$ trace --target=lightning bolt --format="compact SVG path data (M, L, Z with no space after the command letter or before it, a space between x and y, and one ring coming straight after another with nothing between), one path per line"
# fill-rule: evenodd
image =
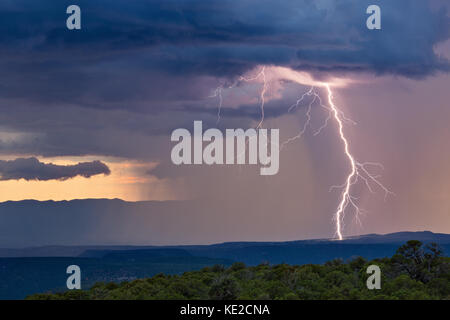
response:
M260 72L253 78L247 78L241 77L240 79L247 82L256 80L260 77L262 78L263 84L260 94L260 102L261 118L256 128L257 129L261 128L263 122L265 117L264 107L265 105L265 95L268 88L268 84L265 73L265 66L263 66Z
M357 173L356 166L356 162L353 156L349 150L348 141L344 134L342 121L341 121L337 107L333 104L333 95L329 85L325 83L325 86L328 92L328 99L329 105L333 113L334 118L338 125L340 138L344 146L344 150L345 154L348 159L351 166L351 172L347 177L345 185L344 190L341 196L341 200L338 206L338 208L335 214L336 228L336 233L340 241L343 239L342 232L342 228L341 221L344 211L348 204L351 200L350 195L350 188L352 184L352 180ZM359 208L356 206L357 210Z
M308 95L313 97L308 105L305 115L306 116L306 120L303 127L297 135L290 138L285 141L281 144L280 150L284 148L288 144L302 137L310 125L311 119L311 115L312 107L317 100L319 104L324 109L328 110L328 115L323 124L315 131L313 135L315 136L321 133L322 130L327 127L328 123L331 118L332 109L324 105L320 96L316 91L315 87L313 86L298 99L295 104L294 104L287 110L290 112L298 108Z
M350 188L360 180L362 180L370 192L374 193L374 191L371 184L374 184L384 191L385 199L388 195L393 193L386 188L378 179L379 176L374 175L368 170L368 166L378 166L383 168L381 164L372 162L368 162L362 163L358 162L350 151L349 142L344 133L344 126L341 117L344 117L342 112L338 108L333 101L333 93L329 84L328 83L324 83L328 96L328 104L332 112L333 117L338 126L338 134L343 146L344 153L350 165L350 171L347 176L343 185L339 204L334 215L336 226L336 234L339 240L343 240L343 217L346 211L350 206L354 208L355 212L355 216L359 221L359 217L362 210L356 202L356 197L352 196ZM336 186L331 187L335 188Z
M256 75L252 77L248 77L240 76L237 81L236 81L225 89L231 89L235 87L242 82L252 82L257 80L261 77L263 84L259 95L261 116L260 120L256 128L257 129L261 128L265 118L265 113L264 109L265 103L265 96L268 89L268 83L265 72L266 66L262 66L261 70ZM219 123L221 118L221 111L223 102L223 98L222 94L224 89L223 85L221 85L215 89L212 95L208 96L211 98L218 98L219 102L217 115L217 119L216 123Z
M216 96L219 100L217 115L217 119L216 123L217 125L220 121L221 117L221 112L223 101L222 90L223 92L223 86L221 85L214 90L213 94L208 97L212 98L216 98Z
M344 132L344 123L356 124L354 121L346 117L343 111L338 108L333 99L333 93L329 83L320 83L317 85L326 89L328 103L324 104L320 95L314 86L301 95L297 101L289 107L288 112L298 109L304 103L307 98L310 98L305 115L306 119L299 133L283 142L280 146L280 151L288 144L302 137L311 123L312 117L311 113L313 105L317 104L328 112L323 124L312 134L315 136L321 133L323 129L327 127L330 120L334 120L337 126L339 139L343 147L343 152L348 162L350 170L345 179L345 182L341 185L330 187L330 191L334 189L341 189L340 200L336 210L333 215L335 223L335 234L338 240L343 240L343 220L346 212L353 208L356 221L360 223L360 215L365 211L359 207L357 202L358 198L352 194L352 187L361 181L371 193L375 193L374 187L376 187L384 192L384 198L393 193L388 189L378 180L380 176L372 173L369 167L378 167L384 169L381 164L374 162L358 162L350 150L350 143ZM264 108L266 101L266 95L268 88L268 83L265 72L265 66L263 66L260 72L252 77L241 77L227 89L233 88L242 81L247 82L251 82L262 78L262 85L259 97L260 102L261 118L255 129L261 128L265 117ZM223 86L219 86L210 97L219 97L219 103L217 117L217 124L220 120L220 114L223 102L222 91L223 93Z

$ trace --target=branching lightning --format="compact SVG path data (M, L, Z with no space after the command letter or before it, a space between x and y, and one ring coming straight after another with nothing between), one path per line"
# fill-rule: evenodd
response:
M348 162L350 169L343 184L336 186L331 186L330 191L337 188L341 190L339 203L336 210L333 215L335 223L335 235L339 240L343 240L343 220L346 213L352 208L354 212L356 221L360 223L360 215L365 211L358 206L358 198L352 194L352 187L361 181L371 193L375 193L375 188L382 190L386 199L388 195L394 194L384 186L379 180L380 176L372 173L369 167L378 167L384 169L381 164L374 162L358 162L350 150L350 143L345 134L344 129L344 123L356 124L354 121L346 117L344 113L337 107L333 100L333 92L329 83L317 83L316 85L326 89L327 100L328 104L324 104L318 91L314 85L307 91L301 95L294 104L289 107L288 113L298 109L308 97L310 100L307 106L305 115L306 119L301 129L298 134L284 141L280 146L280 151L288 144L302 137L310 126L312 117L311 113L313 105L317 104L327 111L327 115L322 125L312 133L315 136L319 134L328 126L330 120L333 120L337 126L338 136L343 148L343 152ZM256 128L261 128L265 117L264 109L266 101L266 95L268 87L268 83L265 71L265 66L263 66L260 72L254 76L248 78L241 76L237 81L226 89L230 89L236 86L240 81L251 82L259 79L263 81L259 97L260 102L261 118ZM219 103L217 117L217 122L219 122L223 101L222 93L224 88L220 85L210 97L218 97Z
M350 188L352 184L352 181L357 173L356 167L356 163L353 156L349 151L348 142L344 134L343 129L343 125L341 120L339 116L338 110L334 104L332 99L333 95L329 85L325 83L328 93L328 100L330 108L332 109L334 118L338 125L340 138L344 146L344 150L345 154L348 159L351 166L351 171L347 177L343 192L342 191L341 201L335 214L336 228L336 233L340 241L343 239L341 222L345 209L348 205L348 203L352 203L355 207L355 209L359 211L359 207L354 204L352 199L350 195Z
M248 78L240 77L240 80L243 81L248 82L253 81L261 77L263 82L263 85L260 94L260 102L261 118L256 128L258 129L261 128L263 121L264 123L265 114L264 110L265 102L265 95L268 88L268 85L265 73L265 66L263 66L260 72L256 76L252 78Z
M342 143L345 155L347 158L350 165L350 172L347 176L345 183L341 186L336 186L342 188L341 199L335 214L336 234L339 240L343 240L342 229L342 223L343 217L348 207L353 207L355 211L355 216L358 220L362 211L356 202L357 198L351 194L351 187L361 179L371 193L375 192L372 187L373 184L380 188L385 194L385 200L388 195L393 193L390 191L378 180L379 176L372 174L367 167L372 166L378 166L383 168L381 164L371 162L359 163L350 151L349 142L344 133L344 128L340 113L340 111L333 101L333 94L329 84L324 83L325 88L327 89L328 97L328 104L332 111L334 119L338 126L339 137ZM335 186L331 188L337 188Z
M257 129L261 128L264 121L265 115L264 111L265 101L265 97L268 87L268 83L266 77L265 70L266 66L263 66L258 74L252 77L248 77L240 76L237 81L236 81L225 89L231 89L237 86L241 82L252 82L257 80L262 79L263 84L259 95L261 116L260 120L256 128ZM219 123L221 118L221 112L223 101L223 96L222 94L224 89L223 85L221 85L215 89L212 95L208 96L211 98L218 98L219 102L217 115L217 119L216 123Z

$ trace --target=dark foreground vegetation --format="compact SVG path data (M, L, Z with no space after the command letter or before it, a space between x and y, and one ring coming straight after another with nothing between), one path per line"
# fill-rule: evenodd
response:
M434 243L423 245L420 241L412 240L401 246L392 258L385 258L368 261L358 256L348 261L333 260L321 265L310 264L298 266L284 264L274 265L262 264L252 267L247 267L242 263L235 263L229 268L217 265L197 271L186 272L181 275L169 275L159 274L151 278L119 283L97 283L87 291L80 290L51 294L34 294L27 299L212 299L219 300L242 299L450 299L450 258L444 256L442 250ZM367 290L366 281L369 276L366 272L368 266L373 264L378 265L382 273L381 290Z

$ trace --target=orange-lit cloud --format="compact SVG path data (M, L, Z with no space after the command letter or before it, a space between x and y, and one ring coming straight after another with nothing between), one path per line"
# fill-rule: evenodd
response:
M111 158L104 161L107 166L111 169L111 174L107 176L102 175L94 176L89 178L77 177L63 181L56 180L42 181L27 181L23 179L15 180L1 181L0 184L2 191L0 194L0 201L29 199L44 200L66 200L88 198L118 198L130 201L151 200L168 200L174 197L169 188L169 181L165 179L159 179L148 174L149 170L155 167L158 163L152 163L140 162ZM68 158L51 158L39 159L44 162L50 162L59 165L74 165L81 161L91 161L91 157L72 157Z

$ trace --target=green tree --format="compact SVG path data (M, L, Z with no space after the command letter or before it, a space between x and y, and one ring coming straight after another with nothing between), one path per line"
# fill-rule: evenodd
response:
M209 291L209 297L213 300L233 300L238 298L240 290L238 285L235 279L234 279L229 276L220 276L212 283L211 288Z

